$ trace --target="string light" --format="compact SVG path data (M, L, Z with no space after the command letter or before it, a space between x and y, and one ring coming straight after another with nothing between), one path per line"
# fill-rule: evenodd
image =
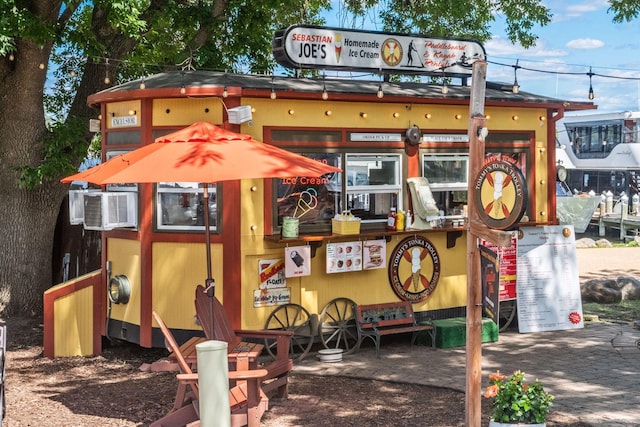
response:
M223 90L222 94L223 98L227 98L228 96L228 89L226 85L225 85L223 89Z
M377 97L381 99L382 98L384 97L384 94L381 83L380 83L378 87L377 93Z
M512 92L515 94L519 93L519 87L517 79L517 69L520 68L519 64L519 60L516 60L516 64L513 66L514 70L514 82L512 88Z
M274 78L272 75L271 84L271 90L270 99L275 100L277 97L274 86Z
M329 96L328 95L326 88L325 80L325 76L323 74L323 85L322 98L323 100L327 100Z
M108 67L109 65L109 60L107 57L105 60L105 67L106 71L104 81L105 84L110 84L109 71Z
M184 77L185 73L184 71L181 71L181 83L180 94L186 94L186 89L184 81Z
M441 93L445 96L448 92L447 79L446 81L445 71L443 68L442 71L443 76L442 78L443 84L441 88Z
M592 85L592 78L594 74L592 71L592 68L590 67L589 71L587 74L589 77L589 86L588 99L593 100L595 96L594 93Z
M10 62L11 61L14 61L15 58L13 53L10 53L8 58Z

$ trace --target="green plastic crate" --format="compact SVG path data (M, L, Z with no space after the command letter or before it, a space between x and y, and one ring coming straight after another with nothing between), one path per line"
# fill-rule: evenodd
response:
M466 346L466 318L451 318L447 319L433 320L436 330L436 348L449 348ZM484 318L482 321L482 342L490 342L497 341L499 336L499 327L490 319ZM420 332L415 342L420 345L431 345L431 338L427 332Z

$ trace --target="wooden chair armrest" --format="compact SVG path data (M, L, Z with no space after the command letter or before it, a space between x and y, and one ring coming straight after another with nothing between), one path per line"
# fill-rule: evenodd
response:
M286 330L235 330L236 335L245 337L254 338L275 338L279 336L293 336L295 332Z
M268 375L268 371L265 369L254 369L256 370L236 371L228 371L228 378L231 380L244 380L259 379L264 377ZM179 381L186 382L198 382L198 373L193 373L191 374L177 374L176 376Z

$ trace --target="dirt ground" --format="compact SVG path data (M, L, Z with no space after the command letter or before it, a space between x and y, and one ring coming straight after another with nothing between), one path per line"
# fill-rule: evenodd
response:
M140 372L140 364L151 362L167 354L164 350L141 350L138 346L118 345L106 347L103 356L49 359L42 357L42 325L34 319L26 318L6 319L8 341L5 382L6 398L6 412L3 427L15 427L146 426L167 413L172 404L176 387L175 375L165 372ZM289 396L286 400L271 399L269 412L263 417L262 427L321 426L433 426L446 427L463 426L465 409L464 394L450 389L339 377L292 375ZM559 414L553 414L547 426L587 427ZM483 400L483 420L489 420L489 400Z
M0 321L6 324L8 341L5 382L6 398L6 412L3 427L17 427L146 426L166 414L172 404L176 388L175 376L171 373L140 372L139 368L142 363L149 363L167 355L165 350L144 350L132 345L116 345L106 346L102 356L87 358L67 358L49 359L42 357L42 326L36 318L9 318ZM463 426L465 410L464 394L450 389L338 377L292 375L289 400L270 400L270 411L263 416L262 427L323 426L431 426L446 427ZM640 249L608 249L613 256L604 257L595 253L601 250L579 250L580 277L588 276L590 272L615 270L623 255L637 256ZM586 425L552 411L547 427L588 427ZM489 424L490 400L482 399L483 427ZM583 257L594 259L581 261Z

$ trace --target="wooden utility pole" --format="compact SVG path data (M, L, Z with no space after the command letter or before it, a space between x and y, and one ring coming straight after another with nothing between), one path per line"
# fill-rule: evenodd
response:
M468 208L467 249L467 294L466 317L466 353L465 426L470 427L481 427L481 414L482 348L482 282L480 264L479 239L482 238L499 246L508 247L511 243L511 233L488 228L480 221L475 200L475 178L481 170L484 163L485 153L485 143L483 130L486 126L486 119L484 115L484 106L486 83L486 71L487 63L483 61L476 61L473 65L469 115L469 126L468 130L469 144L469 171L467 204Z

